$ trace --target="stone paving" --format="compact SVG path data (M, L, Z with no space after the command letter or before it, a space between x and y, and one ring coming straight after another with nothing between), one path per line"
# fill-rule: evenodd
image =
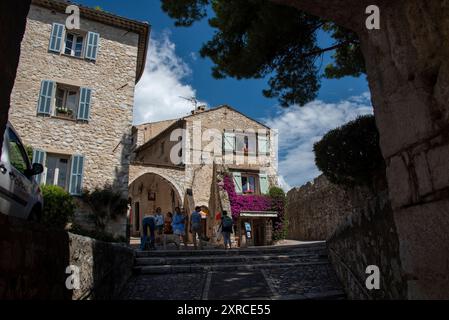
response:
M190 273L157 275L139 275L132 278L124 290L122 299L139 300L231 300L256 299L322 299L343 298L341 287L333 274L328 272L326 266L316 266L317 270L313 270L314 266L301 271L296 269L290 270L269 271L233 272L214 272L194 274Z
M285 267L284 262L279 260L279 267L263 268L255 270L241 271L237 270L221 271L209 271L192 273L142 274L133 276L123 291L122 298L133 300L214 300L275 299L343 299L344 295L340 284L331 266L325 258L323 262L307 263L292 267Z
M207 275L206 273L193 274L179 274L157 275L139 275L133 277L125 288L123 292L122 298L132 300L201 300L203 295L203 290Z

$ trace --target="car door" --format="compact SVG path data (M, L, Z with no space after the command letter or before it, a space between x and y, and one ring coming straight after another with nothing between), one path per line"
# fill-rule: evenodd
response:
M24 148L20 140L13 130L8 126L7 131L8 166L6 169L9 171L5 174L9 180L9 196L11 203L10 210L7 214L21 218L27 218L31 208L30 207L32 204L30 200L33 185L32 184L31 178L26 176L26 172L30 167L29 161Z

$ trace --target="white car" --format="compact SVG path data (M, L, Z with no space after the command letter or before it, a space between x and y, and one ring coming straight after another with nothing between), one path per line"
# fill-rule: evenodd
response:
M11 216L36 221L40 220L43 207L43 198L39 186L33 177L43 172L43 166L40 164L31 164L25 149L17 133L9 122L5 129L3 146L1 151L0 168L0 213Z

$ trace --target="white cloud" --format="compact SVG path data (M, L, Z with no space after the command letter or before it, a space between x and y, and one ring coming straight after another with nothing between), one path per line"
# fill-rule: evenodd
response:
M177 118L187 115L193 108L193 104L180 97L190 98L196 96L196 92L190 85L182 83L184 79L192 74L192 70L181 58L176 55L174 43L170 41L170 32L164 32L158 37L151 39L149 52L148 52L146 68L142 77L136 87L135 97L134 118L134 123L137 124Z
M290 188L290 186L300 186L318 176L320 172L316 167L314 161L313 144L321 139L324 134L331 130L356 118L357 116L365 114L372 114L373 110L371 105L369 93L365 93L359 96L354 96L342 101L335 103L328 103L318 100L309 103L303 107L291 106L290 108L279 111L277 115L271 118L263 120L272 128L279 130L279 151L280 155L279 165L280 181L284 183L284 189Z

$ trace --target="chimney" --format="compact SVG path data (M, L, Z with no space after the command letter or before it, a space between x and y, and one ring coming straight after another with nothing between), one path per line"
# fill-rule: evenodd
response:
M192 116L193 115L201 113L206 111L207 110L207 106L205 105L201 105L199 106L194 110L191 111Z

